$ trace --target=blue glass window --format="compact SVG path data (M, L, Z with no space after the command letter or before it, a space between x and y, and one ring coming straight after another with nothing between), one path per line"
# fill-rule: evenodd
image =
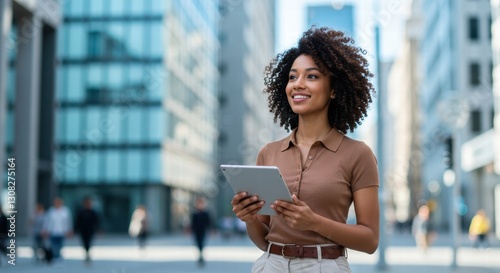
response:
M125 153L115 150L110 150L105 153L106 162L106 168L105 173L106 171L105 180L108 182L120 182L123 178L123 172L121 166L121 162L122 162L121 158L124 154Z
M163 23L163 21L155 21L151 23L150 29L149 40L150 56L153 57L159 57L163 56L164 47L163 43L166 32ZM163 2L161 1L154 1L157 2Z
M165 3L167 1L161 1L153 0L149 6L151 9L151 13L154 14L161 14L161 15L165 14L165 8L166 10Z
M147 137L150 142L161 142L164 129L165 122L164 121L164 113L162 107L154 107L156 108L152 108L148 111L149 113L149 117L147 118L149 125L149 129L147 133Z
M58 101L62 101L66 100L67 95L66 92L67 90L64 88L65 84L66 74L67 76L66 69L62 66L58 66L56 72L57 73L56 80L57 80L56 87L56 100Z
M129 107L131 108L127 108L127 117L126 115L127 132L126 136L129 143L137 143L142 141L142 119L143 109L133 108L135 107Z
M123 16L125 12L125 7L128 1L120 0L109 0L109 4L108 6L109 10L109 14L115 16ZM138 0L134 0L136 1Z
M100 176L100 164L101 166L100 157L101 151L94 150L90 150L83 154L82 155L82 156L84 160L84 165L83 176L85 181L88 182L93 183L97 183L101 177Z
M56 126L55 131L55 137L58 142L64 141L65 135L64 135L67 130L65 126L66 124L66 115L63 114L62 110L60 110L55 113L55 117L56 123L55 121Z
M81 1L83 2L87 2L89 7L89 16L94 17L98 17L103 15L104 11L104 5L105 1L99 0L88 0L86 1Z
M67 39L66 57L79 59L85 57L87 50L87 43L86 26L81 23L69 23L65 26L63 34L65 37L62 38Z
M129 55L129 50L126 43L126 30L125 25L121 22L114 22L108 24L107 33L103 34L104 44L104 51L103 56L110 58L121 58Z
M150 4L146 2L149 2L144 0L139 1L135 0L131 0L129 6L129 14L132 15L136 16L137 15L145 15L146 11L146 5ZM163 1L154 0L154 2L161 2Z
M84 115L86 119L85 121L85 125L82 131L86 139L92 142L93 144L98 145L102 143L104 138L105 133L103 128L101 112L99 107L89 107Z
M126 108L119 108L116 106L108 110L105 110L105 121L110 125L107 129L107 142L115 144L116 143L121 143L124 139L124 134L123 121L124 117L122 115L121 109L122 110Z
M72 143L76 144L79 140L83 138L81 124L81 118L82 112L80 109L72 108L67 108L65 111L61 110L61 115L65 115L65 121L66 137L61 138L63 142Z
M148 152L148 168L147 172L148 176L148 179L154 182L161 181L161 150L154 150Z
M129 25L128 41L127 45L128 51L130 56L135 57L141 57L145 56L145 49L144 45L146 29L145 24L144 22L131 22Z
M87 1L82 1L75 0L71 1L63 1L61 4L63 5L64 13L65 15L70 16L81 16L83 13L84 9L84 5L86 2Z
M143 164L142 151L138 150L130 150L127 152L126 159L126 175L127 179L133 183L141 183L142 179L145 175L142 168Z
M80 171L82 166L82 162L83 158L76 150L68 150L64 151L61 151L55 161L54 166L56 176L56 180L60 182L74 183L80 179Z
M75 66L66 66L66 77L67 75L66 84L66 90L64 90L67 95L67 101L80 102L84 101L85 97L83 75L83 68L80 66Z

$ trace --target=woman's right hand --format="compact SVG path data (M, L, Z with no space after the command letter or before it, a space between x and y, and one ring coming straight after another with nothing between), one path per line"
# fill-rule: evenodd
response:
M250 223L258 220L257 213L264 205L264 201L259 200L258 196L254 195L249 197L247 192L240 192L235 195L232 200L231 204L234 208L232 210L239 219L246 223Z

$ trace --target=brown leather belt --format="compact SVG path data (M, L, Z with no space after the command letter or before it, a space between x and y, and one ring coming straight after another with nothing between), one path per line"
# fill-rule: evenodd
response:
M269 250L271 254L281 255L285 258L290 258L288 259L297 258L318 258L318 248L314 246L309 246L285 245L283 246L270 243L272 244ZM321 257L325 259L336 259L340 256L345 256L345 248L342 246L324 246L320 247L321 251Z

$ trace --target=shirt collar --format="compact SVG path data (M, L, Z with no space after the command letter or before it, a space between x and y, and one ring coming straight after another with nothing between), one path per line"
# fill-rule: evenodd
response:
M345 136L334 128L332 128L330 132L321 140L320 141L326 148L334 152L336 152L338 149L344 137ZM281 146L281 150L282 152L286 150L292 146L292 145L296 146L297 145L296 140L296 136L295 138L297 128L295 128L290 134L289 136L284 139Z

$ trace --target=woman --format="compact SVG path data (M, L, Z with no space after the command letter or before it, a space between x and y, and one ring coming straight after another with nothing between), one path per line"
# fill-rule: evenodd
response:
M344 135L349 131L353 131L365 116L374 90L369 78L373 76L368 69L368 64L360 49L353 46L353 40L342 33L331 29L313 27L304 33L296 46L278 55L266 69L265 90L268 96L270 110L283 128L293 131L287 138L266 144L258 154L257 165L271 165L278 166L292 194L293 203L276 200L273 204L266 204L256 196L247 196L246 192L237 193L232 200L233 211L247 226L248 235L255 245L266 252L253 265L252 272L350 272L345 247L372 254L378 246L379 230L378 173L375 158L370 148L362 142L351 139ZM346 221L350 205L354 204L356 215L356 225L347 225ZM265 204L276 211L277 216L256 215Z

